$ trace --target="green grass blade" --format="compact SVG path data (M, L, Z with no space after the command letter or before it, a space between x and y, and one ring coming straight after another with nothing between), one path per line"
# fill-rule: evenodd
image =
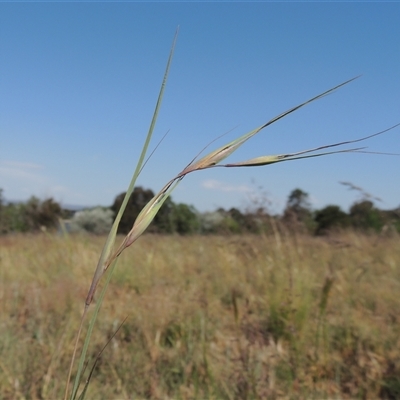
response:
M96 303L92 317L89 324L88 330L86 334L84 344L82 350L81 356L79 360L77 375L80 379L75 378L73 390L71 396L71 400L75 400L79 386L82 380L82 373L87 352L93 330L97 317L99 311L103 301L105 295L114 270L117 263L116 264L116 259L111 265L108 271L107 277L98 299Z
M122 327L125 322L126 322L127 318L126 316L125 318L114 333L113 334L107 341L103 347L98 354L91 368L87 379L86 380L85 385L80 395L79 396L78 400L83 400L85 397L91 378L94 372L95 368L103 353L110 343L114 338Z
M170 52L167 64L159 94L154 112L147 136L138 162L134 173L123 201L112 227L109 235L107 239L97 266L88 295L85 303L89 305L92 300L96 287L104 271L105 263L112 251L114 245L118 227L123 214L126 208L129 199L132 193L138 176L141 170L155 126L162 100L169 72L176 43L178 33L177 29Z
M85 309L84 314L91 303L98 284L106 268L106 263L110 256L114 247L116 237L119 224L135 185L138 176L139 176L151 139L160 109L168 76L178 35L178 30L177 28L171 48L159 94L151 122L141 154L134 173L123 201L106 241L99 259L92 281L85 303ZM85 340L85 343L80 356L79 364L77 374L75 378L71 399L75 399L79 384L82 378L82 371L95 320L103 298L104 294L100 298L96 305L95 313L92 318ZM71 368L68 375L67 382L67 391L69 384L74 357L74 355L71 362ZM114 262L108 276L110 280L110 277L115 266Z

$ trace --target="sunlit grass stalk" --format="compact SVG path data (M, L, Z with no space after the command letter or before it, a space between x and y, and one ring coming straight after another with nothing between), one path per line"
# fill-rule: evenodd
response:
M334 280L334 276L330 267L329 272L326 276L324 282L321 292L321 295L319 305L319 312L316 330L315 343L315 355L318 360L318 356L319 346L319 341L321 333L321 327L323 328L329 296L333 286Z
M135 221L131 230L126 236L119 247L114 251L114 247L118 226L138 176L142 168L148 146L150 142L158 114L171 62L176 40L175 36L160 91L157 103L143 149L127 192L104 246L86 299L80 327L78 333L68 376L65 400L68 396L68 387L81 332L88 309L91 304L98 285L105 272L108 270L108 276L93 314L83 347L71 396L72 400L76 397L79 385L82 379L82 373L88 347L96 318L117 260L121 253L138 239L152 222L160 208L179 182L187 175L196 171L217 167L238 167L261 166L284 161L294 160L344 152L360 152L365 148L357 148L324 152L315 154L310 153L342 145L357 143L384 133L400 124L395 125L388 129L362 138L318 147L293 153L263 156L240 162L225 164L220 163L229 156L248 140L270 125L314 101L320 99L357 78L350 79L294 107L273 118L266 123L197 160L195 159L161 189L142 210Z

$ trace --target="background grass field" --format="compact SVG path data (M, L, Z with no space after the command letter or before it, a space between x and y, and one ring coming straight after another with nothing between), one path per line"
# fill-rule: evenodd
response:
M394 399L400 397L400 254L399 237L365 236L349 232L323 238L288 234L277 230L273 236L192 236L188 237L145 235L121 256L99 316L89 350L93 359L127 315L127 320L105 351L96 367L87 396L91 399L268 399L375 398ZM74 341L85 298L105 238L89 236L59 236L40 234L0 236L0 399L62 399Z

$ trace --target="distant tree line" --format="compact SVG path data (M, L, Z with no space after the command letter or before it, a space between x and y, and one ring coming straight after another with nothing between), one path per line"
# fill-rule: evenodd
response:
M150 226L147 232L165 234L216 234L269 233L282 228L288 231L318 235L323 235L336 230L351 229L366 232L380 232L385 229L400 233L400 207L393 210L381 210L368 198L364 198L354 203L347 214L338 205L330 205L318 210L312 210L308 193L298 188L290 192L283 215L271 215L264 207L259 207L254 210L243 212L236 208L226 210L222 208L212 212L200 213L192 206L181 203L175 203L172 198L168 198ZM52 198L41 200L33 196L26 203L11 203L6 201L0 188L0 234L6 234L17 232L35 232L46 230L66 230L70 232L87 232L95 234L104 234L108 232L124 198L125 193L118 194L110 207L99 207L77 211L65 210ZM128 233L140 211L154 195L153 190L135 187L119 226L119 233L124 234Z
M33 232L49 228L53 228L58 224L58 219L64 216L67 216L67 212L62 209L60 205L51 198L47 199L43 201L33 196L26 203L9 203L5 202L2 189L0 189L0 233L3 234L14 232Z

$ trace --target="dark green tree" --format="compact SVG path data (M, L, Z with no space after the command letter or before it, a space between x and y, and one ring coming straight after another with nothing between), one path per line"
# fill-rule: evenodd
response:
M2 232L3 228L4 221L3 212L5 204L4 198L3 195L3 190L4 189L0 188L0 232Z
M51 198L42 201L33 195L21 209L23 216L24 224L26 230L31 231L37 231L43 228L53 228L58 224L58 219L62 214L62 210L60 205Z
M316 234L324 234L333 229L339 229L348 227L350 223L349 217L346 213L341 210L339 206L333 205L329 205L315 213L315 222L317 223Z
M7 233L8 229L7 225L5 209L6 208L5 201L3 194L3 189L0 188L0 234L2 234Z
M62 213L62 209L59 203L55 201L52 197L41 202L40 206L40 210L38 218L38 222L41 227L43 226L50 228L54 227L58 224L58 220Z
M250 211L243 213L239 210L235 208L231 208L228 212L228 214L233 220L237 226L235 230L231 229L233 233L258 233L261 231L264 220L267 215L263 208L259 208L254 211Z
M145 189L139 186L133 189L133 191L121 220L118 230L119 233L126 234L132 229L133 224L140 212L144 207L154 196L154 192L150 189ZM173 208L173 203L170 197L168 198L163 205L147 230L147 232L172 232L173 229L171 223L170 214ZM118 195L115 199L113 204L110 208L114 212L114 216L116 216L125 196L125 192Z
M309 200L309 194L298 188L296 188L289 194L287 202L287 208L289 208L294 211L298 213L300 213L304 210L309 210L311 207Z
M296 188L289 194L283 216L282 221L292 229L297 230L303 231L305 230L310 232L315 229L315 224L313 218L310 201L309 200L309 194L298 188Z
M28 231L28 227L26 223L25 216L25 204L21 203L17 204L10 203L3 206L2 219L2 233L19 232L24 232Z
M172 204L172 210L169 216L170 225L173 232L180 234L191 234L199 232L200 228L200 221L196 209L192 206L181 203L179 204Z
M380 231L386 223L384 214L378 209L374 207L374 203L368 200L363 200L352 205L350 209L350 218L351 224L354 228L362 230L369 230Z

